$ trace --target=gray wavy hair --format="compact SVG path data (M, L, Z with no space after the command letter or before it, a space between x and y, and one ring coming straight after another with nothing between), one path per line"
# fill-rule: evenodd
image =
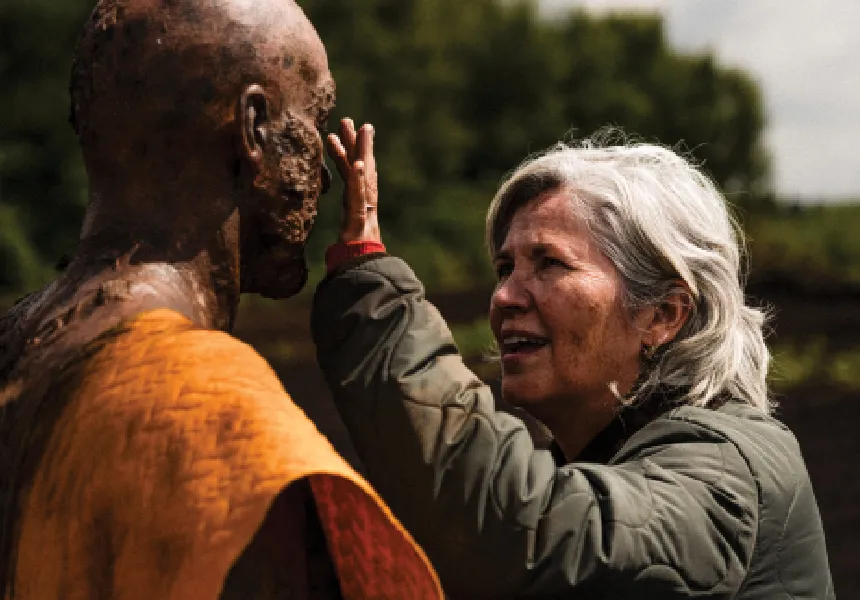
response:
M625 401L643 399L659 389L685 389L686 403L707 408L729 396L746 402L767 413L773 408L766 381L770 355L762 333L768 317L765 310L745 305L744 238L723 197L709 177L675 151L655 145L632 143L606 146L605 133L576 144L561 143L525 162L508 177L493 200L487 216L487 245L493 257L501 248L515 211L542 193L561 190L568 191L576 212L586 223L598 245L620 273L625 291L625 305L631 311L663 301L670 293L678 291L678 279L683 280L689 288L695 308L675 339L661 348L655 360L641 373L639 384Z

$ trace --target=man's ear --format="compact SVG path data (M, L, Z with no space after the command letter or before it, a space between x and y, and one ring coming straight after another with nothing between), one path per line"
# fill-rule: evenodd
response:
M694 309L694 301L687 285L679 280L677 287L671 291L664 300L640 313L647 322L643 324L643 345L655 349L673 340L690 317Z
M237 120L240 127L242 157L257 167L262 163L264 152L264 147L267 141L267 127L269 120L269 110L268 101L262 87L257 84L251 84L243 89L239 101Z

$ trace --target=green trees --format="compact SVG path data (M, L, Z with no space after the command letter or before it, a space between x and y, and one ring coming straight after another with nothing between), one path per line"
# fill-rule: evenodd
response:
M31 0L17 1L0 3L0 154L0 293L18 293L39 284L51 273L47 267L56 263L60 256L73 250L86 198L86 184L76 140L67 122L69 112L68 83L72 55L77 34L93 4L87 0Z
M747 74L719 67L710 56L680 55L668 47L661 20L651 16L615 16L599 18L576 12L558 23L540 20L532 3L483 0L367 0L305 0L301 3L324 39L338 86L338 108L331 123L346 115L377 125L382 217L387 244L410 261L429 286L468 287L489 276L482 245L482 216L501 178L527 156L565 138L585 136L606 125L615 125L642 139L689 149L736 202L753 208L768 194L768 159L760 143L764 120L759 90ZM314 239L321 245L332 238L324 233L334 223L329 213Z
M610 123L644 139L673 145L682 142L728 192L743 192L733 199L751 207L768 192L767 157L760 144L764 117L758 88L747 75L718 66L711 57L679 55L668 47L660 19L644 16L598 18L579 12L557 22L542 21L531 2L494 0L299 0L325 42L338 88L338 107L331 124L346 115L376 124L384 235L392 250L406 257L431 287L464 288L491 277L483 252L483 214L501 178L526 156L564 138L587 135ZM75 38L94 0L17 0L0 4L0 286L0 294L18 292L42 281L59 255L73 251L86 197L86 184L76 141L68 124L67 84ZM311 242L310 256L319 262L324 246L331 240L339 211L338 189L321 201L321 217Z

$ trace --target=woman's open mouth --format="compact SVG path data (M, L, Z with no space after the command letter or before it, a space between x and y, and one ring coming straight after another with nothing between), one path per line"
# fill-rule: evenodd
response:
M536 353L549 344L549 339L540 336L518 335L507 335L503 336L501 345L501 356L504 361L509 360L515 360L521 358L525 358Z

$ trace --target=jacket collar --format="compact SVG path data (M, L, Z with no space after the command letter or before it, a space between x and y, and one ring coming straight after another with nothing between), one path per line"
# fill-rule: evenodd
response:
M639 403L622 407L614 419L589 442L579 455L572 460L568 460L555 440L551 442L549 449L557 465L561 466L573 462L584 462L606 464L619 452L627 441L639 430L665 413L682 403L683 394L676 394L668 395L664 393L654 395Z

